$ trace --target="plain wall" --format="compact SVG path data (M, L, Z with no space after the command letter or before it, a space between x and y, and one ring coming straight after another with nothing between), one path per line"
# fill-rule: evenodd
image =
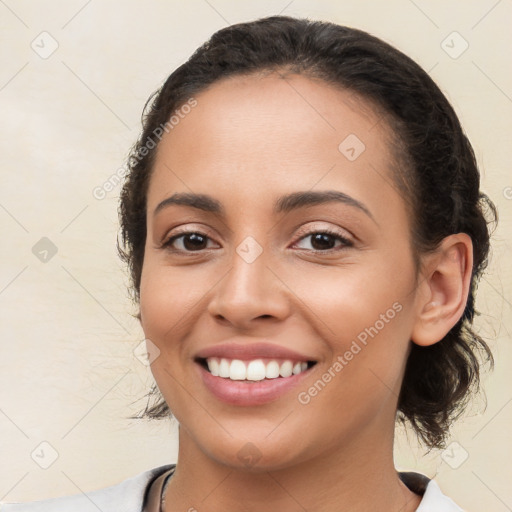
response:
M0 501L24 501L77 493L112 485L149 468L176 461L176 425L125 419L145 406L141 398L153 382L149 370L132 353L143 337L126 290L127 276L116 254L118 185L99 199L93 195L122 167L129 148L139 135L141 110L150 93L212 33L229 24L278 13L327 20L367 30L403 50L431 74L453 104L474 147L482 172L482 188L496 203L502 219L494 237L491 265L479 288L477 325L496 353L496 370L482 378L488 407L480 397L454 428L449 452L435 451L425 456L411 435L397 435L396 467L422 472L437 480L444 492L467 510L512 510L512 414L511 285L512 181L511 164L512 76L510 65L512 6L510 1L330 1L270 0L255 2L229 0L154 1L6 1L0 3L0 184L1 267L0 272ZM41 443L48 442L59 456L47 470L36 461L50 461L52 449Z

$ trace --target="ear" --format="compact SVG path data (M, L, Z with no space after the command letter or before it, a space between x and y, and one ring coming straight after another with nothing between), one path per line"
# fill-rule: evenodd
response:
M427 255L423 263L419 278L416 308L417 314L411 337L413 342L421 346L428 346L440 341L459 320L465 309L471 282L473 259L473 248L471 239L466 233L459 233L445 237L435 252Z

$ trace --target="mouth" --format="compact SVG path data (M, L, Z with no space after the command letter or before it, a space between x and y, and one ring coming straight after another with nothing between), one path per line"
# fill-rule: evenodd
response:
M206 371L213 376L232 381L242 381L248 383L256 383L256 382L287 379L293 376L301 374L312 368L316 363L316 361L294 361L287 359L282 359L260 358L250 360L234 359L215 357L209 357L207 358L196 358L195 361Z
M316 361L294 361L287 359L255 359L247 360L216 357L196 358L195 362L202 381L207 390L220 401L235 406L261 406L288 396L294 388L298 387L307 377L312 369L316 365Z
M208 393L222 402L237 406L254 406L263 405L281 399L289 399L292 391L304 383L319 362L313 359L311 354L301 353L280 344L237 339L228 342L203 348L193 358L195 368L201 381Z

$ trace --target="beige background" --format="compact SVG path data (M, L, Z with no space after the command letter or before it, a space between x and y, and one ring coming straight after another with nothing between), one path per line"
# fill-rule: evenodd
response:
M424 472L438 481L444 492L469 511L512 511L512 432L511 267L512 179L511 166L512 74L510 70L512 7L510 0L444 1L269 0L254 2L227 0L155 1L45 1L1 0L0 5L1 44L0 89L0 227L1 231L0 312L0 501L23 501L77 493L111 485L154 466L176 461L176 427L168 423L153 424L123 419L145 405L141 398L152 382L149 371L132 353L143 337L125 289L126 279L115 251L119 186L99 200L92 195L123 165L127 152L139 133L141 109L149 94L213 32L229 24L277 13L329 20L368 30L406 52L427 69L452 101L473 144L483 172L483 189L495 200L501 215L489 272L480 285L478 325L493 347L497 359L496 371L483 379L487 395L487 410L480 399L454 430L450 452L422 454L412 436L399 435L396 451L397 468ZM58 250L41 261L49 242L40 242L38 258L33 252L34 245L45 236ZM50 462L54 449L58 457L46 470L39 466ZM470 45L457 59L452 57L466 42ZM59 47L48 57L53 44Z

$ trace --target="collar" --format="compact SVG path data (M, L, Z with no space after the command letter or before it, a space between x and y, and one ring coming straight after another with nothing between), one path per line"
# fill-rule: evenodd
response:
M145 502L144 507L142 512L163 512L161 505L164 488L175 471L176 466L174 463L170 468L165 471L150 483ZM429 483L431 480L425 475L415 472L398 472L399 477L404 484L413 492L418 495L423 496Z

